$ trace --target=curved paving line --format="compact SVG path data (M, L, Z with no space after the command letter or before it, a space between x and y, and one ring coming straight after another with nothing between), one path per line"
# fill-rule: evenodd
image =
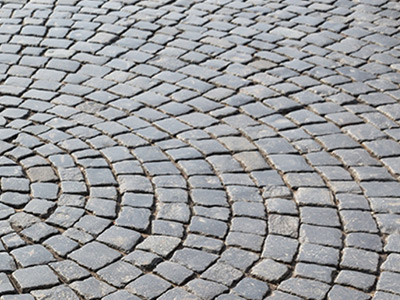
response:
M400 297L396 283L399 279L398 198L400 194L398 179L399 77L398 29L399 7L395 1L186 1L20 1L0 2L0 67L2 71L0 124L1 224L1 295L22 294L28 299L328 299L395 299Z

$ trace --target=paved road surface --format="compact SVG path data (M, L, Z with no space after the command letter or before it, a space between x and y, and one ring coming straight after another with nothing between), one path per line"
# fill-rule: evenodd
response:
M283 299L400 300L400 88L400 2L393 0L201 0L144 1L60 0L4 1L0 2L0 188L0 300L61 299L134 300L138 299L189 300Z

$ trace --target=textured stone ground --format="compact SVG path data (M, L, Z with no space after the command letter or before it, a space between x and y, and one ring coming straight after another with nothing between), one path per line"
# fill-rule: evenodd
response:
M392 0L186 0L122 1L62 0L4 1L0 2L0 188L0 300L59 299L95 299L114 300L157 299L216 299L221 300L252 299L286 300L303 299L357 299L400 300L400 93L400 2Z

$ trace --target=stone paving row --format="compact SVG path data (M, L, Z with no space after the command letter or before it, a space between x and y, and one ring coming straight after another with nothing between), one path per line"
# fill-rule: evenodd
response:
M387 0L195 0L113 1L91 0L0 1L0 300L59 299L102 299L106 300L171 299L236 300L357 299L400 300L400 82L400 2Z

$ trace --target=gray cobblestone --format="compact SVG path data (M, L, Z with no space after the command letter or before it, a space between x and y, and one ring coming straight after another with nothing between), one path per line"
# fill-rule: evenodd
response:
M268 259L264 259L253 267L251 271L251 274L256 276L268 282L277 282L281 280L287 273L289 271L286 265L273 261L275 260Z
M350 288L338 285L335 285L329 293L328 295L328 299L334 299L342 297L355 297L358 299L370 299L370 295L360 292Z
M202 271L206 269L211 263L217 259L217 256L209 253L205 253L200 251L187 248L186 249L178 250L174 255L172 259L174 261L182 264L186 266L194 271Z
M298 260L302 262L307 262L320 264L327 265L338 265L339 252L338 250L330 247L323 246L312 244L305 243L300 247L299 251Z
M299 263L298 265L297 263L295 270L294 269L295 274L306 278L314 279L330 284L332 281L334 269L335 268L324 266L308 263Z
M269 290L268 286L264 283L260 281L250 278L246 278L242 280L241 280L236 287L235 286L234 292L243 297L253 299L262 299Z
M153 299L161 294L171 286L164 280L154 275L148 274L137 279L126 287L128 290L140 296L145 297L149 299Z
M352 271L342 270L339 274L335 281L340 284L344 283L361 290L368 291L370 290L375 281L375 276L358 272Z
M75 263L69 260L64 260L66 261L50 263L50 266L55 272L61 276L61 278L67 282L70 282L76 280L83 279L89 277L90 273Z
M75 281L75 282L71 284L71 288L84 297L89 299L93 299L106 296L107 295L115 291L115 288L112 287L94 278L90 278L83 281Z
M347 248L344 251L342 258L341 266L350 268L358 270L362 270L374 272L377 268L379 257L377 253L367 251L359 249Z
M17 263L25 267L33 266L42 264L50 262L55 260L52 254L41 245L29 245L24 247L13 250L11 253L14 257L16 259Z
M101 268L120 257L120 255L117 251L113 250L106 246L97 242L93 242L77 250L68 255L71 259L75 260L80 264L88 268L93 270L97 270ZM96 256L93 255L96 254Z
M124 262L117 262L110 265L98 271L100 278L112 285L117 287L121 287L130 282L142 274L140 270L134 266L128 263Z
M39 288L50 287L56 285L59 281L57 277L51 270L48 266L35 266L33 267L16 270L12 275L15 280L22 290L23 292L28 291L34 288Z
M292 278L288 280L283 282L282 283L279 288L283 291L286 291L290 293L295 293L300 296L308 298L323 299L328 292L329 286L326 284L319 282L313 281L306 279L296 278Z
M204 299L212 299L216 296L226 291L227 289L226 287L220 284L210 281L208 281L200 279L196 279L191 281L187 284L189 290L198 296L202 297Z
M400 134L399 95L398 23L399 9L394 0L346 1L277 0L273 2L207 1L147 1L121 2L64 0L58 1L3 3L0 15L0 93L0 229L2 270L0 289L1 299L267 299L398 299L398 220L400 191L397 176L400 172L398 160Z

